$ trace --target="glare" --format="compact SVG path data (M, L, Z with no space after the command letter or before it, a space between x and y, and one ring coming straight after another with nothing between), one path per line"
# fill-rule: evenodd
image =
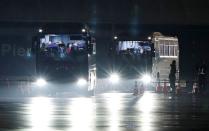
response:
M119 131L120 123L120 117L121 119L120 114L121 116L120 112L121 114L120 110L122 107L122 98L121 94L115 93L109 93L105 94L107 105L105 106L107 106L109 115L110 115L108 120L109 122L110 130L108 131Z
M86 31L86 29L83 28L82 31L84 34Z
M38 31L40 32L38 33L42 33L43 31L44 30L40 28Z
M83 86L87 84L87 80L83 79L85 78L81 78L79 79L78 79L77 83L79 86Z
M139 108L138 106L140 112L141 112L139 116L141 123L142 127L141 125L141 130L151 131L152 129L152 127L151 122L152 124L155 120L155 117L153 117L153 113L156 107L157 103L157 102L154 98L152 93L148 92L146 92L141 98L138 104L139 104Z
M153 94L152 94L148 92L146 92L142 97L139 102L140 106L140 111L142 111L144 113L150 113L153 109L155 102L154 104Z
M37 86L42 87L46 85L47 83L45 79L41 78L39 78L38 80L37 78L36 84Z
M95 107L94 100L90 98L84 98L80 97L82 98L77 98L73 99L72 103L68 106L69 114L72 114L69 117L69 122L70 122L72 127L71 130L74 131L91 131L94 126L95 111L96 111Z
M149 36L148 39L149 40L151 40L153 38Z
M53 117L53 109L54 111L53 105L51 99L43 97L38 97L36 98L32 98L32 99L29 105L28 112L29 113L28 116L29 122L30 120L31 131L43 130L50 131L51 121L52 123Z
M109 79L111 83L118 83L120 79L119 75L115 73L111 74Z
M117 40L119 38L116 36L114 36L114 40Z
M149 84L151 81L152 80L150 75L146 74L144 74L141 79L141 81L145 84Z

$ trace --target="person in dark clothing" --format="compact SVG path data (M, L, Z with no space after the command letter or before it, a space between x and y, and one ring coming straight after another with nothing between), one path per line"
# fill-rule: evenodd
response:
M175 60L171 62L173 63L169 66L171 67L169 77L170 86L172 90L172 93L175 94L176 88L175 89L176 75L176 61Z

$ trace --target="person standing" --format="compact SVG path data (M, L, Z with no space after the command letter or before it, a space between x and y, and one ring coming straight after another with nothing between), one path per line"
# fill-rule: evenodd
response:
M171 65L169 66L171 67L169 77L170 86L172 90L172 94L175 94L176 88L175 89L176 75L176 62L177 61L173 60Z

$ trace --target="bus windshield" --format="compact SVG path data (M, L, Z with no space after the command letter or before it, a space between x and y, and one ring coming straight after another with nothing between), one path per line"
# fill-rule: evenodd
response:
M132 58L139 58L146 55L149 56L151 53L151 44L149 42L139 41L119 41L117 47L116 46L117 54L119 55L126 56L130 56Z
M39 49L40 47L40 53L42 57L47 58L51 58L58 61L61 60L66 60L76 55L79 56L86 53L87 48L86 46L86 42L82 35L64 35L48 34L41 38L40 39L40 44Z

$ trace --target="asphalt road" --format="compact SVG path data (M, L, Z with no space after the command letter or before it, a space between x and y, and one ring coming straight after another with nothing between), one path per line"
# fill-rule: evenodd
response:
M9 130L14 131L140 131L157 131L170 130L174 131L179 130L199 130L209 128L209 103L208 98L193 97L191 96L170 98L172 97L162 95L151 92L147 92L142 96L133 96L132 94L124 93L118 93L108 93L102 94L92 97L57 98L38 97L30 98L0 98L0 131L5 131Z

